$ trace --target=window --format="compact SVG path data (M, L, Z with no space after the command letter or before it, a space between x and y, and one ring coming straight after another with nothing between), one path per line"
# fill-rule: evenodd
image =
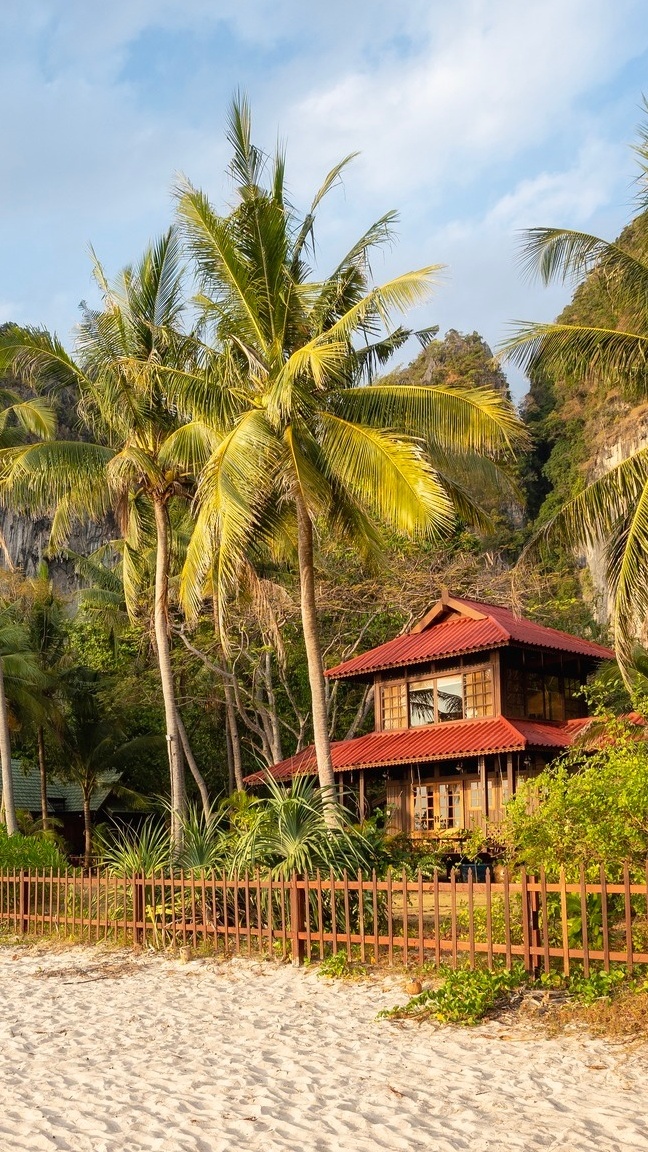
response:
M528 671L526 677L526 715L532 719L545 719L544 693L543 674L539 672Z
M464 684L465 714L466 718L476 718L491 715L493 707L492 675L490 667L468 672L464 674Z
M407 727L407 706L406 683L382 685L380 689L382 729L387 730L401 729Z
M434 696L435 680L431 679L410 684L409 703L410 725L416 727L435 723L435 705Z
M424 831L434 829L434 811L433 786L421 785L414 789L414 831Z
M492 671L489 667L411 682L409 686L409 723L413 728L440 722L493 715L493 692Z
M448 829L462 826L461 809L461 787L459 783L439 783L439 824L441 829Z
M473 780L470 782L469 803L469 809L483 811L483 806L482 800L483 796L483 790L479 780ZM488 807L489 813L493 813L495 806L495 798L494 781L489 778L488 783Z
M463 719L464 712L462 675L457 675L436 679L438 722Z
M584 711L584 698L582 692L582 686L579 680L574 678L565 677L564 685L565 687L565 718L568 719L578 718L582 716Z
M565 719L565 708L564 697L561 691L560 678L555 675L545 675L545 717L550 720L557 721L561 721Z

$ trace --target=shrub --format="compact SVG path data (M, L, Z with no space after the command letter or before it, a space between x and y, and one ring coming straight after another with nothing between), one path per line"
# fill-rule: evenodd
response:
M444 1024L474 1025L500 1002L506 1002L514 990L529 981L527 975L519 965L510 970L500 968L493 970L443 969L445 979L438 988L426 990L411 998L407 1004L379 1013L380 1017L423 1020L434 1019Z
M9 870L18 869L58 869L65 870L68 865L67 860L55 843L43 836L28 836L17 833L9 837L4 826L0 826L0 868Z

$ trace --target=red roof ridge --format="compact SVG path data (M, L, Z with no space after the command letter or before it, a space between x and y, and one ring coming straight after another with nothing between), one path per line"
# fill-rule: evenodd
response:
M328 677L340 678L366 675L383 669L403 667L494 648L511 643L564 651L598 660L614 658L614 652L602 645L514 614L511 609L502 606L451 598L447 593L407 633L403 633L362 654L347 658L325 672ZM471 609L471 615L461 615L462 604ZM453 614L448 618L443 616L448 610Z

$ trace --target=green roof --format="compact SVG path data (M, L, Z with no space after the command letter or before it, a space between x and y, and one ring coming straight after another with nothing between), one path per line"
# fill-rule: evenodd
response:
M37 770L23 765L21 761L12 758L12 768L15 808L39 814L41 810L40 785L40 775ZM48 780L48 806L51 812L63 812L70 813L81 812L83 808L83 800L81 788L76 783L65 783L55 780ZM114 785L119 781L121 774L115 771L107 771L101 775L101 785L95 792L91 800L91 809L94 813L102 806Z

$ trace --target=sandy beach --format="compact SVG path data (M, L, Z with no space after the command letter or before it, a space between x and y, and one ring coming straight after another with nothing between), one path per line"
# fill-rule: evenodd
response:
M278 1152L365 1152L409 1150L491 1152L542 1149L596 1152L648 1149L644 1056L581 1037L532 1040L509 1035L496 1021L470 1031L376 1021L379 1009L404 999L401 980L390 975L383 984L332 983L317 978L315 972L272 963L195 961L190 962L81 948L53 952L4 948L0 953L1 1014L0 1019L0 1150L64 1149L73 1152L219 1152L223 1150Z

